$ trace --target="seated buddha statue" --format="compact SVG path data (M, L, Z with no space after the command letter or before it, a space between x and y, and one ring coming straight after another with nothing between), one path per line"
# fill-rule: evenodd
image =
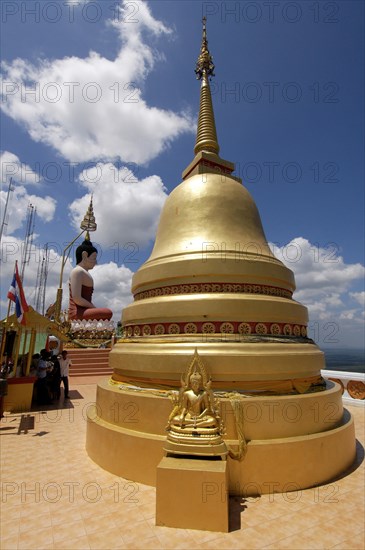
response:
M218 409L218 403L211 389L211 382L208 378L206 370L196 350L192 361L183 378L179 396L174 398L175 405L170 415L166 429L168 433L164 447L166 453L174 455L219 455L223 457L227 456L227 449L221 435L224 428Z
M93 287L93 279L89 272L97 264L97 250L92 244L90 240L86 239L76 250L76 260L77 264L75 268L71 271L69 285L69 320L110 320L112 316L112 311L107 308L99 308L95 307L92 301Z
M169 425L174 427L174 431L179 431L192 432L198 428L218 428L218 424L211 407L209 397L206 390L202 388L202 377L198 372L194 372L189 378L189 383L188 387L182 394L182 398L178 413L169 420Z

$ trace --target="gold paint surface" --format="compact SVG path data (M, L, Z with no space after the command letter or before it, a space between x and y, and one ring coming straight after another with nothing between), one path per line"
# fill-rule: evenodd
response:
M253 343L247 344L237 341L205 341L201 338L199 342L192 340L185 342L169 342L165 339L116 344L109 356L109 363L116 375L144 377L148 379L166 379L179 380L187 362L197 348L205 363L211 372L213 381L226 382L226 389L229 389L230 382L259 381L269 380L273 381L318 376L321 369L325 369L324 354L313 344L296 344Z
M211 247L220 254L222 250L235 250L253 251L259 255L273 257L266 240L257 208L249 192L238 182L230 177L226 176L223 184L221 175L208 173L195 175L181 183L169 196L162 211L154 248L150 260L174 254L198 252L202 254L204 243L212 243Z

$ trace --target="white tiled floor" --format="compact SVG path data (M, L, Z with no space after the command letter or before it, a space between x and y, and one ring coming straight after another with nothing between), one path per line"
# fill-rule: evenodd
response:
M357 465L348 475L327 485L297 493L268 495L244 500L232 498L230 502L232 529L228 534L155 527L155 489L119 478L103 470L90 460L85 450L86 410L95 399L95 380L84 380L82 385L80 380L72 380L71 401L58 410L33 411L29 414L35 418L34 428L18 434L21 414L6 414L0 425L2 491L1 496L1 550L20 549L58 549L188 548L229 549L315 549L320 548L365 549L364 520L364 464L363 460L364 428L364 408L350 407L355 419L357 437L359 441Z

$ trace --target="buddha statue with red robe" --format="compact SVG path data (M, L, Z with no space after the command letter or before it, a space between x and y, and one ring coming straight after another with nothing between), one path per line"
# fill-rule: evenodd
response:
M76 250L76 259L77 265L72 271L70 276L69 287L70 292L69 299L69 320L110 320L112 316L112 311L107 308L99 308L95 307L92 301L93 287L93 279L89 272L97 264L97 249L92 245L91 241L86 239Z

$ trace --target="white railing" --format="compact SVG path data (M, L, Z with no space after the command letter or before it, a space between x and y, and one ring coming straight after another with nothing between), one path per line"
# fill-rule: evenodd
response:
M323 378L338 381L343 388L343 402L350 405L359 406L365 406L365 374L346 371L324 370L321 371Z

